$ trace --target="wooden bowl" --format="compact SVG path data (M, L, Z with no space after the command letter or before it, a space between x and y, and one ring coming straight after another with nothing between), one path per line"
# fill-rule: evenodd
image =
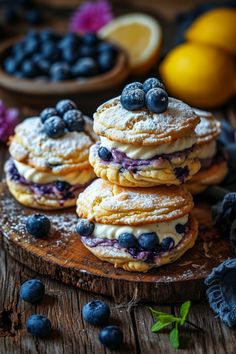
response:
M8 55L12 46L22 38L18 38L5 41L0 47L0 93L2 98L11 106L23 107L27 107L33 110L38 110L48 106L54 106L57 101L64 98L70 98L76 101L79 107L84 113L89 114L93 113L99 105L110 98L119 94L123 83L129 75L129 71L128 58L125 52L119 48L116 65L108 72L83 80L70 80L59 82L42 81L35 79L23 79L12 76L6 73L3 68L3 61Z

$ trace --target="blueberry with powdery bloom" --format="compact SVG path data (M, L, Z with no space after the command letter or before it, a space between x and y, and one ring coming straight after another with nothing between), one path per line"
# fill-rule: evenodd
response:
M75 102L71 100L67 99L63 100L60 100L56 105L56 110L61 117L63 117L63 116L66 112L70 110L77 109L77 106Z
M165 88L164 86L158 79L154 78L150 78L146 80L143 85L143 89L145 92L146 93L150 90L154 88L160 88L164 90L165 92Z
M51 107L47 108L45 108L42 112L41 110L40 116L42 124L43 123L49 118L53 116L57 116L57 112L55 108Z
M152 88L146 93L145 100L146 106L149 111L156 113L161 113L167 110L168 104L168 96L166 92L163 89L159 88Z
M93 223L86 219L80 219L77 224L76 229L77 233L82 236L90 236L93 232L95 227Z
M66 127L70 132L76 131L77 132L82 132L84 128L85 124L85 121L82 112L74 109L75 110L70 110L65 113L63 117Z
M42 238L48 236L51 226L50 220L45 215L39 214L36 214L29 216L26 223L26 228L29 233L36 238Z
M51 330L52 329L50 320L46 317L48 316L38 315L32 315L27 319L26 323L26 327L28 332L33 336L41 338L46 336L50 334Z
M98 151L98 155L102 160L106 161L110 161L112 157L112 153L105 147L100 147Z
M99 326L107 322L110 316L110 310L108 305L104 302L100 300L93 300L83 306L82 311L82 315L84 320L89 323L93 325Z
M112 350L117 349L119 348L122 343L123 339L123 334L121 330L118 326L112 325L108 326L107 326L102 329L99 335L99 339L104 346Z
M44 126L44 130L47 135L51 138L56 139L62 137L65 133L65 124L61 117L57 116L52 116L45 121Z
M130 111L144 108L145 104L145 95L144 91L138 88L130 90L123 90L120 100L122 107L126 109L126 110L130 110Z
M33 304L37 303L41 301L45 293L45 289L44 285L41 280L37 279L31 279L26 281L21 285L20 290L20 298L25 301L30 303Z
M143 249L147 251L150 251L156 249L156 248L159 244L159 240L155 232L151 232L149 233L144 233L140 235L138 240L139 246Z

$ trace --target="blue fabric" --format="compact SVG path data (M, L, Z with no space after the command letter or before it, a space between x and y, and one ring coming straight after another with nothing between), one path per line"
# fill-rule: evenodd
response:
M206 293L208 300L210 306L216 314L227 326L232 327L236 327L236 258L232 258L234 259L227 260L222 263L217 267L213 269L206 279L204 284L208 287Z

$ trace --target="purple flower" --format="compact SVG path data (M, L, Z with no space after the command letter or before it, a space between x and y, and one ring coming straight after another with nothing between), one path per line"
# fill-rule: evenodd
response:
M69 26L70 31L75 32L79 32L86 33L91 32L95 33L96 32L110 21L112 20L113 16L111 7L107 0L100 0L96 1L88 1L82 4L74 13L71 18Z
M19 111L17 109L13 108L7 108L4 104L2 100L0 100L0 141L6 142L10 135L13 134L15 126L16 126L19 115Z

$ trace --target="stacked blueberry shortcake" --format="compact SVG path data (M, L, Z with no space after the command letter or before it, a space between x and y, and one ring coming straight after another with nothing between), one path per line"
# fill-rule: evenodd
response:
M80 194L77 203L77 213L79 218L77 230L84 245L96 256L128 271L134 271L145 272L154 267L173 262L194 245L198 231L197 222L191 214L193 206L192 196L182 184L192 178L200 168L200 164L197 154L195 129L200 120L197 114L186 104L168 96L162 83L154 78L150 78L143 83L137 82L127 85L124 89L120 97L114 98L100 106L94 116L94 130L101 140L90 148L89 160L97 176L101 178L95 181Z
M92 120L85 116L78 110L76 104L72 101L68 100L58 101L56 107L47 108L42 111L39 117L28 118L16 127L14 136L11 137L9 150L10 154L10 158L5 164L6 180L10 191L17 201L26 206L41 209L58 209L75 205L78 194L95 178L94 172L88 161L89 148L96 141L96 137L92 129Z

